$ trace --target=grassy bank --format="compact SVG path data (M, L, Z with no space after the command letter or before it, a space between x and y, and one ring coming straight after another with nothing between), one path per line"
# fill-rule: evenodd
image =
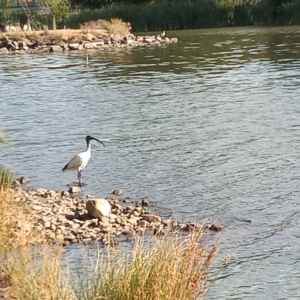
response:
M84 6L70 7L68 12L63 18L57 19L58 28L63 28L63 26L74 29L79 28L82 23L92 20L118 18L131 23L133 31L146 31L169 30L204 28L226 26L269 25L279 25L300 24L300 0L289 1L289 2L265 0L250 1L224 0L193 0L189 1L177 0L171 1L155 1L142 4L135 4L121 3L109 5L96 9L84 8ZM34 13L30 13L30 18L35 29L43 30L43 24L52 29L52 16ZM26 14L22 12L8 14L7 18L1 17L6 23L16 23L22 20L27 20Z
M78 24L87 20L99 19L120 18L132 24L133 31L146 31L169 30L187 29L204 28L226 26L268 25L279 25L300 24L300 0L284 3L280 3L276 8L271 0L245 1L205 0L195 0L193 1L159 1L152 3L148 3L141 5L127 5L123 4L113 5L93 10L89 9L74 11L71 13L66 21L67 25L71 27L78 26Z
M31 236L40 233L32 231L32 212L24 205L20 204L14 197L14 189L13 172L1 166L0 173L0 298L5 295L10 299L33 300L31 299L90 300L94 299L129 300L198 299L207 292L207 274L216 256L218 248L216 244L208 246L208 241L204 241L202 229L185 236L178 235L155 237L150 241L146 242L136 236L133 250L125 253L109 247L104 251L99 251L94 260L85 253L77 259L88 267L82 268L78 274L71 274L66 263L62 264L63 247L43 243L39 246L33 247L28 246ZM98 250L93 249L93 255Z

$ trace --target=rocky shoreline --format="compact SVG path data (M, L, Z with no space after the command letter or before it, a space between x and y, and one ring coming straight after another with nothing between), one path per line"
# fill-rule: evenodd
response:
M51 243L58 243L64 245L69 245L73 243L77 243L88 244L95 240L101 241L106 245L116 245L116 237L121 236L129 239L137 235L141 235L152 231L154 235L162 235L169 231L173 231L188 232L203 229L217 231L223 230L223 226L215 224L208 224L204 225L197 222L181 223L171 219L165 219L155 212L149 211L149 203L145 200L125 203L129 201L119 199L119 196L113 195L106 198L111 206L111 210L108 216L100 216L97 218L89 215L86 204L89 200L95 198L83 198L78 194L65 191L59 191L43 189L37 189L31 190L23 188L17 188L14 192L13 200L15 204L20 204L30 215L31 221L24 226L24 235L31 239L28 243L33 245L41 243L45 241Z
M160 46L172 43L178 43L178 38L161 37L160 35L152 36L136 36L131 33L125 36L116 35L110 36L105 36L101 34L93 34L89 33L79 37L75 36L65 39L61 36L52 34L53 35L38 35L34 34L22 34L18 35L2 34L2 38L0 40L0 55L33 53L56 52L60 52L84 50L97 50L110 48L131 47L148 46L153 45Z

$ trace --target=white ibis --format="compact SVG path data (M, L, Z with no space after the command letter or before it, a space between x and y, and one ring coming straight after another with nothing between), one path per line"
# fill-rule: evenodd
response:
M71 170L69 171L76 170L77 170L78 174L79 185L81 186L82 185L81 180L81 172L86 166L91 156L91 146L90 142L91 140L95 140L103 144L103 146L105 146L104 143L97 139L90 136L86 136L86 139L87 147L85 151L78 154L73 157L69 162L62 170L63 172L66 171Z
M165 30L161 33L161 37L165 37L166 33L165 34Z

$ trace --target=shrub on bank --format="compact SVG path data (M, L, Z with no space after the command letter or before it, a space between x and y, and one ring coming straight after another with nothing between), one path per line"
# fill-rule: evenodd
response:
M214 1L204 0L198 0L194 2L186 3L182 1L174 2L163 2L148 3L141 5L124 5L126 4L113 5L94 10L88 9L79 10L72 12L66 22L67 26L71 28L75 28L81 23L91 20L116 18L120 18L131 23L134 31L153 31L166 29L167 30L187 29L192 28L220 26L223 25L224 19L224 9L218 9Z

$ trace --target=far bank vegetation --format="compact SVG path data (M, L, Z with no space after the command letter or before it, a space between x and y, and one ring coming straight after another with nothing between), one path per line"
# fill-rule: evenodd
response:
M7 29L9 24L13 28L40 30L68 28L73 29L79 29L85 26L86 22L96 22L101 28L113 31L120 30L120 24L114 24L114 20L124 20L125 27L121 27L121 31L127 30L129 23L133 31L147 31L170 30L204 28L226 26L273 25L287 25L300 24L300 0L216 0L130 0L126 1L114 0L23 0L19 1L13 0L0 0L0 26L3 31Z

